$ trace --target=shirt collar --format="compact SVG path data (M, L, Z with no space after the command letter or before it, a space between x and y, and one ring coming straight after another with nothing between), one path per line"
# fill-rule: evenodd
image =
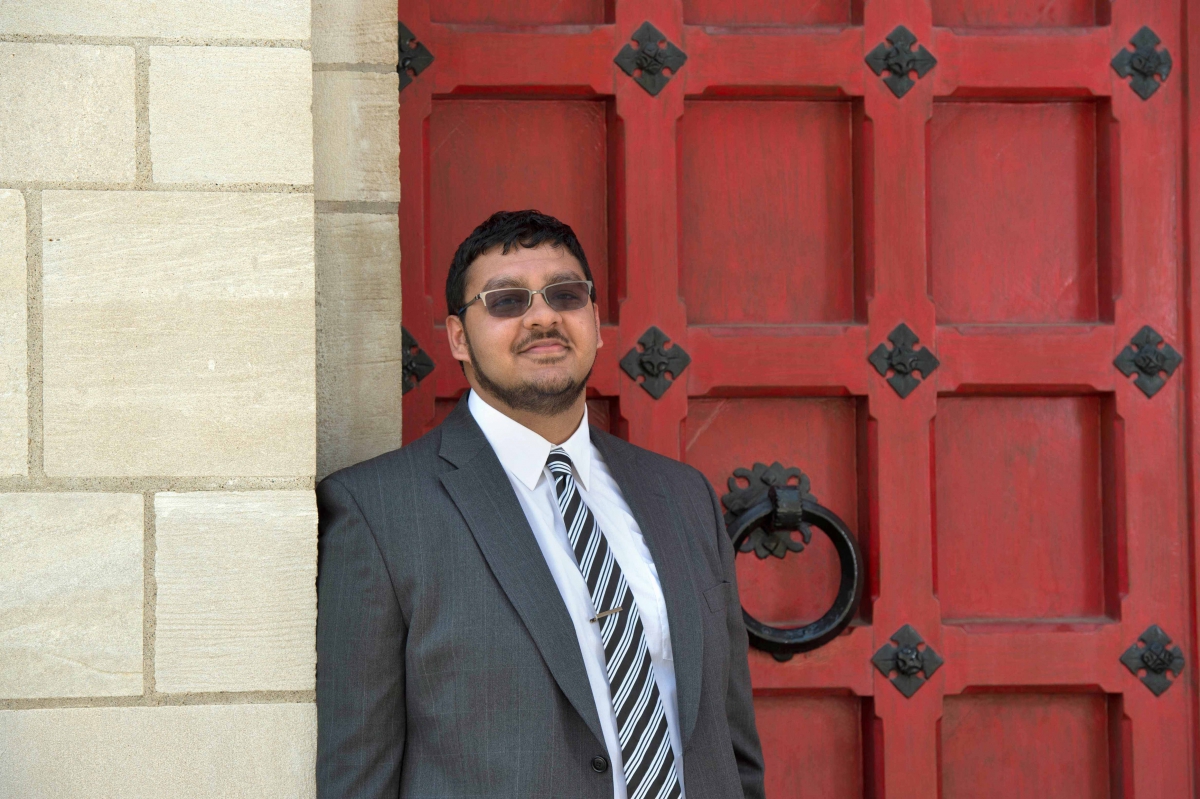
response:
M534 490L545 469L547 459L554 445L537 433L522 425L489 404L472 390L468 399L468 408L495 452L503 467L529 489ZM592 454L588 423L588 415L586 407L578 428L561 446L572 461L576 478L586 491L588 487Z

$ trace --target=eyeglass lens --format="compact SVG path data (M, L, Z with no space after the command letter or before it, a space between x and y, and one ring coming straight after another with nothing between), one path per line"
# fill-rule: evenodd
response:
M486 309L492 317L511 318L523 315L531 305L534 291L526 288L496 289L485 293L483 298ZM541 292L548 305L557 312L573 311L585 307L590 297L590 290L586 281L569 281L546 286Z

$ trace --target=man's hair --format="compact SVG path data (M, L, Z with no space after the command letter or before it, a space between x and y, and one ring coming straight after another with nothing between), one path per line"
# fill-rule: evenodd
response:
M501 247L501 253L506 254L517 247L531 249L547 243L557 248L564 247L579 263L587 280L593 280L584 251L570 226L553 217L531 210L496 212L476 228L459 246L454 255L446 281L447 314L454 315L465 304L466 276L469 267L478 257L497 247Z

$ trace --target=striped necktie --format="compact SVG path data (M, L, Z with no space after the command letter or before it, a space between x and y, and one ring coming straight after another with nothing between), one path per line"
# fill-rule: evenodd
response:
M655 678L638 607L602 530L578 491L569 457L562 448L554 448L548 458L547 465L554 478L558 504L577 563L588 587L604 647L610 695L617 722L617 730L629 799L679 799L681 792L663 704Z

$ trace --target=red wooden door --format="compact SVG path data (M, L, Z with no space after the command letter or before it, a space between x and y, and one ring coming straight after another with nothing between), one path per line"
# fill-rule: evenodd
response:
M803 3L725 0L400 0L410 81L400 93L404 325L436 367L404 397L406 441L432 428L466 387L441 328L444 279L454 246L493 209L536 207L573 224L595 267L605 339L591 384L592 417L636 443L694 464L723 492L735 469L776 462L803 470L816 497L855 529L867 559L868 586L855 624L827 646L785 661L750 652L771 797L1182 797L1195 795L1194 644L1182 371L1166 376L1184 342L1181 199L1183 175L1182 10L1174 0L931 0L818 0ZM820 534L802 553L738 560L744 606L761 619L784 627L817 618L836 591L836 555ZM638 373L640 339L656 327L691 359L648 385L621 368Z

